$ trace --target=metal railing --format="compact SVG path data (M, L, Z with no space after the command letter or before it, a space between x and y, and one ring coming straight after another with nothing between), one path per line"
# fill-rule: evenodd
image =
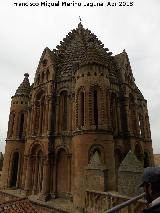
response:
M138 196L131 198L131 199L124 202L108 210L105 210L104 213L114 213L122 209L123 208L128 207L133 203L134 203L145 196L145 193L144 193L142 194L141 194Z

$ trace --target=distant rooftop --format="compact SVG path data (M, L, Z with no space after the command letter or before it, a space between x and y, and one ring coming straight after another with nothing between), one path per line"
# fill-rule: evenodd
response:
M20 199L9 201L8 201L0 205L0 212L4 212L8 213L10 212L14 213L21 212L21 213L26 212L33 213L37 213L37 212L32 205L30 201L26 198L22 198Z

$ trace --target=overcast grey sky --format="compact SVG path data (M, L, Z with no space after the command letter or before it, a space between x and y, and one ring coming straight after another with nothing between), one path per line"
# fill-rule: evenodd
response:
M68 32L77 27L79 20L78 16L81 16L83 26L90 29L104 44L114 55L119 53L126 49L130 60L134 77L139 88L148 102L148 106L153 144L154 153L160 153L160 76L160 0L133 0L134 6L119 7L117 0L110 2L116 2L118 6L98 7L61 7L18 7L14 6L14 2L36 2L40 4L41 0L14 0L1 0L0 3L0 150L4 152L10 106L11 97L15 92L17 88L24 78L23 74L27 71L30 75L30 82L33 82L34 75L43 50L47 46L51 49L55 48ZM106 0L90 0L87 2L100 2L106 4ZM87 0L75 0L74 2L84 3ZM55 0L48 0L48 3L58 2Z

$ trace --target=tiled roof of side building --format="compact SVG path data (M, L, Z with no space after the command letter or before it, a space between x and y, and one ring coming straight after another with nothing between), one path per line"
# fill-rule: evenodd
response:
M19 199L8 201L0 205L0 213L18 213L16 212L25 213L37 213L37 212L33 206L32 205L30 201L26 198L23 198Z

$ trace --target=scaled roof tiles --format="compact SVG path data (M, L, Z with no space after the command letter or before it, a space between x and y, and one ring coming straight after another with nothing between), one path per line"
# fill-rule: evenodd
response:
M8 201L0 205L0 213L19 213L17 212L22 213L37 213L37 212L32 205L30 201L26 198L22 198L20 199L9 201Z

